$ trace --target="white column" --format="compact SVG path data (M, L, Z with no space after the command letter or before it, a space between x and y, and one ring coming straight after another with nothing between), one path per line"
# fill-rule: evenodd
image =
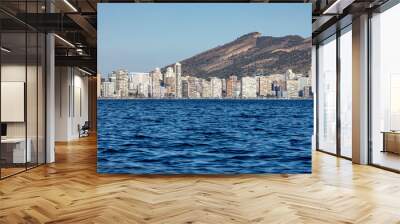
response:
M316 150L316 140L317 142L316 135L316 131L317 125L316 118L317 114L316 103L316 73L317 75L316 67L317 63L316 58L316 47L314 44L312 47L312 81L311 79L312 83L313 100L314 104L313 111L314 115L313 124L314 130L313 128L312 143L312 150Z
M352 53L353 51L352 60L352 94L353 96L352 103L352 159L354 163L361 164L368 164L368 15L362 15L354 19L353 18L352 31Z
M51 163L55 161L55 147L54 143L55 125L55 43L53 34L47 34L46 39L46 50L47 48L46 57L46 61L47 65L46 70L46 163Z

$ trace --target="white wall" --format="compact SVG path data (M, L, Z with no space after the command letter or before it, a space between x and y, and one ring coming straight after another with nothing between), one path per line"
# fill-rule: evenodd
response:
M88 119L88 78L76 68L66 67L56 67L55 98L55 141L70 141L79 138L78 125L83 125Z

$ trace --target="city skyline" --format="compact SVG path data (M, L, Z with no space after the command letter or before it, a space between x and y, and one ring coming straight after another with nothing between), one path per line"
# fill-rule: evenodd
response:
M189 74L182 74L182 66L178 61L174 65L169 67L163 72L158 67L147 73L143 72L137 73L122 69L116 70L101 79L100 86L100 97L105 98L124 99L133 98L182 99L180 98L192 99L221 98L242 99L269 98L292 99L298 99L311 98L313 94L312 89L311 70L306 74L295 73L290 69L283 74L269 74L239 77L233 74L225 78L219 78L215 77L203 78L192 76Z
M165 5L143 4L129 5L99 4L99 39L98 48L99 71L103 74L109 73L117 67L122 67L132 71L149 71L157 66L165 66L192 56L212 48L219 46L244 34L257 31L265 35L279 37L289 35L298 35L306 38L310 36L311 30L311 19L310 12L311 8L309 4L304 4L296 6L285 4L276 5L266 4L214 4L179 4ZM293 12L290 18L276 12L283 10ZM116 13L120 10L126 11L130 13ZM286 26L277 25L277 20ZM127 21L119 24L115 21Z

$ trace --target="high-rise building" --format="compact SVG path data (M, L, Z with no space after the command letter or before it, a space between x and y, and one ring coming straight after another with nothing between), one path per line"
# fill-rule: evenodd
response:
M188 98L198 98L200 97L200 93L199 91L201 88L201 84L197 78L195 77L189 76L188 79Z
M115 87L115 83L108 81L103 81L101 84L101 96L104 97L114 97L115 93L114 95Z
M210 81L211 85L211 97L216 98L222 98L222 80L220 78L212 77Z
M112 73L115 73L116 81L116 88L117 96L120 97L127 97L128 95L128 72L125 70L118 70Z
M130 76L130 81L132 88L131 92L133 97L144 98L145 98L149 97L149 93L151 93L151 81L149 73L131 73Z
M261 97L270 97L275 95L273 91L272 85L273 81L269 76L260 76L258 79L259 89L259 93L257 94Z
M133 79L133 75L131 74L129 75L128 76L128 94L129 96L133 96L136 94L137 88L136 90L134 84Z
M226 97L231 98L233 98L235 94L236 85L237 81L237 76L232 75L231 77L230 75L226 82Z
M288 79L286 83L287 87L287 97L290 98L298 98L299 96L299 83L297 79L290 79L289 81Z
M150 75L150 87L151 85L150 96L153 98L161 98L161 88L162 74L160 70L160 68L157 68L151 72Z
M181 65L178 61L174 66L174 70L176 77L176 82L175 86L176 90L176 95L175 93L176 98L181 98L182 96L182 86L181 81L182 69Z
M244 98L256 98L257 96L256 92L257 90L256 86L257 86L256 78L254 77L242 77L241 82L241 97Z
M189 90L188 81L187 79L183 79L182 77L182 97L184 98L188 98L189 96Z
M202 80L204 80L200 78L196 78L195 83L196 91L195 89L196 93L196 98L200 98L201 97L202 87Z
M176 97L176 76L172 68L173 67L168 67L164 75L165 97L174 98Z
M222 80L221 78L222 84L222 97L226 97L226 80L224 77Z
M204 79L201 79L202 87L202 92L201 97L204 98L210 98L212 96L211 91L212 93L211 86L211 82Z

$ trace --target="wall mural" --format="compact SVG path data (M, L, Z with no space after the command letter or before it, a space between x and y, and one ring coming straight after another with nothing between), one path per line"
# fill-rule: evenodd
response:
M98 155L97 172L102 173L164 174L311 173L311 142L313 127L313 96L311 68L311 4L265 4L261 3L233 4L123 4L103 3L98 5L98 68L101 74L100 97L98 101Z

